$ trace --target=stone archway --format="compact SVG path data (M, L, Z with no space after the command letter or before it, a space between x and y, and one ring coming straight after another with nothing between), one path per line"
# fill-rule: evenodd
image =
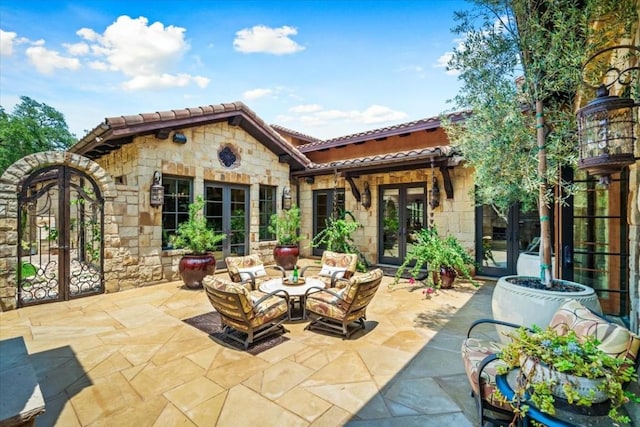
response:
M110 242L117 241L118 231L118 224L114 223L108 212L113 212L113 204L117 194L115 183L110 175L99 165L93 161L80 155L68 152L48 151L33 154L20 159L8 168L0 178L0 312L17 308L17 259L19 246L18 237L18 204L17 195L25 178L35 171L47 166L60 165L68 166L81 171L85 173L93 179L99 187L104 198L105 220L105 230L103 236L106 254ZM111 263L104 261L104 274L106 278L113 267Z

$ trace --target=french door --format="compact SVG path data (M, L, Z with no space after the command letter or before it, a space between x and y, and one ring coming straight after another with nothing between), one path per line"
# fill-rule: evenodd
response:
M629 283L629 236L627 216L628 185L628 170L612 175L608 187L599 184L597 178L589 176L583 172L578 172L573 179L576 190L568 205L563 211L562 231L565 244L563 248L562 278L575 281L595 289L604 313L618 317L628 325L630 308Z
M225 233L228 237L220 243L214 252L218 268L224 268L224 259L228 256L242 256L249 253L249 243L248 239L249 233L249 187L245 186L219 183L206 183L205 188L205 216L209 224L216 233Z
M406 255L412 246L413 238L416 232L427 225L426 202L426 182L396 185L381 186L379 194L378 255L378 262L382 264L401 265Z
M476 206L476 258L481 274L496 277L515 274L519 266L523 275L539 276L539 254L540 229L539 216L537 210L525 211L518 206L512 207L505 216L501 216L489 205Z
M329 218L333 218L339 215L341 210L344 210L345 206L345 192L343 188L337 188L335 189L325 189L313 191L313 236L315 236L326 228L326 220ZM312 251L314 256L321 256L325 248L321 246L319 247L314 247Z

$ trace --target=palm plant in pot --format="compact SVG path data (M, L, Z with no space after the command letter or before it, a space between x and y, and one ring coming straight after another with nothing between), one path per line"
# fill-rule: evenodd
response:
M423 277L427 287L434 288L451 288L457 276L472 280L471 270L475 263L471 255L462 246L454 236L441 237L438 233L437 227L433 226L429 228L422 228L417 232L412 246L407 253L405 259L396 272L394 283L398 283L407 270L413 281Z
M180 224L172 241L173 248L183 248L189 250L190 254L184 254L179 262L179 271L186 286L194 289L202 287L202 281L205 276L214 274L215 270L216 261L212 252L219 243L226 238L226 234L218 234L211 228L203 214L203 210L205 202L202 196L197 196L195 202L189 205L189 215L188 220Z
M462 123L443 122L451 144L460 148L466 165L474 170L474 198L478 204L492 206L504 219L512 207L519 204L523 210L537 209L540 220L540 277L507 276L500 279L494 293L493 312L497 319L525 325L548 324L552 314L568 298L577 299L595 311L601 311L597 296L592 289L581 284L552 279L552 264L550 211L554 203L560 203L573 192L573 185L562 180L559 170L573 170L577 165L576 121L573 109L576 104L576 92L581 85L582 65L591 52L598 50L606 42L619 39L632 26L624 25L637 17L634 0L589 0L578 3L568 0L554 2L552 14L546 2L535 3L512 0L501 2L477 0L475 9L457 14L459 25L452 31L466 38L463 46L454 51L449 67L458 71L463 85L455 99L457 106L474 112ZM601 19L601 24L595 27L589 24ZM559 248L571 242L557 242Z
M275 234L277 242L273 253L276 264L286 270L293 270L299 258L299 243L302 239L299 234L299 230L301 222L301 216L299 207L293 205L289 210L284 209L278 214L273 214L270 219L269 231Z
M637 380L637 373L631 361L627 359L618 358L606 353L598 347L600 343L594 335L578 337L575 332L570 330L565 334L560 334L556 329L549 327L544 330L534 325L531 329L522 327L506 334L512 341L502 349L498 357L505 362L497 367L499 375L518 368L517 390L509 401L499 391L495 392L497 398L513 407L516 418L526 416L528 401L543 412L554 415L559 402L564 401L568 404L588 409L595 405L607 403L605 407L611 420L618 423L630 423L629 417L619 412L621 406L632 400L638 402L638 397L626 388L630 381Z

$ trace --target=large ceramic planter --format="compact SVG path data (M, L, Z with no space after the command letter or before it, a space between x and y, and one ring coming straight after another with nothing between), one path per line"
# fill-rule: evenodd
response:
M569 299L575 299L583 305L597 313L602 313L598 297L593 289L584 285L574 282L559 280L553 280L560 285L569 285L576 290L567 292L529 287L514 283L521 279L540 280L536 277L524 276L504 276L499 279L495 287L492 298L493 319L495 319L530 327L534 324L543 328L548 325L553 315L564 302ZM510 330L498 326L498 331L501 341L505 343L510 340L502 334Z
M193 289L197 289L202 287L202 282L205 276L214 274L216 263L215 257L212 254L208 253L206 254L188 255L184 255L179 262L179 271L186 287Z
M286 270L293 270L298 261L299 255L299 247L296 243L295 245L276 245L273 252L275 262L279 266Z

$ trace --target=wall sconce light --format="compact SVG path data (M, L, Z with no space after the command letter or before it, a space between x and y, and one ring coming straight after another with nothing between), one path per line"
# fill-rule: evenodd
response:
M283 190L282 199L282 209L287 210L291 209L292 205L292 199L289 187L285 187Z
M153 182L150 189L150 205L153 207L158 207L163 205L164 197L164 188L161 182L161 175L160 171L155 171L153 177Z
M181 132L175 132L173 136L173 142L177 143L184 144L187 142L187 138L185 134Z
M609 95L609 88L616 82L624 86L630 85L633 77L633 70L640 70L639 66L630 66L624 70L618 64L609 62L609 67L601 76L610 76L617 72L617 78L607 85L601 83L596 90L596 98L592 100L585 106L577 111L579 146L579 160L578 167L594 175L600 176L600 182L607 186L610 174L618 172L626 166L634 163L634 129L636 121L633 109L638 106L633 99ZM633 46L612 46L596 53L589 58L583 66L583 70L592 60L606 52L618 50L635 51L640 52L640 48ZM620 57L629 59L629 54L624 53ZM612 55L609 60L619 58Z
M371 193L370 191L368 182L364 182L364 188L363 192L361 196L361 202L362 206L368 209L371 205Z
M432 179L432 187L430 193L430 197L429 204L432 210L433 209L434 209L440 205L440 194L439 185L437 180L434 175Z

